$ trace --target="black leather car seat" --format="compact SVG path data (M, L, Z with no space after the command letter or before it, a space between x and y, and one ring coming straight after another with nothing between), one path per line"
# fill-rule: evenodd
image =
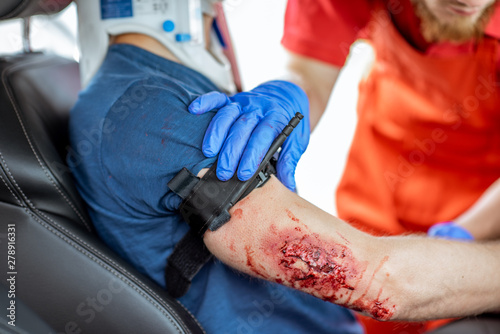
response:
M95 235L84 205L73 184L71 175L64 162L68 143L67 127L69 111L76 100L80 85L78 63L57 56L38 53L28 53L0 58L0 255L0 282L9 291L14 290L15 298L11 298L0 288L2 306L14 300L21 301L57 333L149 333L203 333L201 326L185 308L162 289L141 275L106 247ZM71 0L1 0L0 5L0 19L29 16L34 14L57 12L69 4ZM15 325L19 331L29 318L24 308L18 307L15 314ZM0 317L4 323L9 311L2 308ZM14 263L8 263L9 240ZM15 231L15 241L8 233ZM34 331L27 329L23 333Z

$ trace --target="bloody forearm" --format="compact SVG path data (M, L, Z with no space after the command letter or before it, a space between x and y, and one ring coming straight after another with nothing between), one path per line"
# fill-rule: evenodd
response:
M262 251L271 259L272 270L267 270L261 266L260 270L252 266L252 270L260 276L311 294L324 300L366 313L379 320L389 320L394 314L396 305L391 303L390 298L381 299L382 287L376 297L370 289L372 281L377 273L383 266L385 259L381 260L377 268L368 270L368 262L355 256L350 248L350 242L340 234L337 241L322 237L317 233L312 233L305 226L278 230L272 230L262 245ZM252 254L247 254L247 265L255 262L252 258Z
M203 240L213 254L228 265L248 274L295 288L320 298L364 313L380 320L419 320L465 316L500 309L500 243L475 244L408 236L378 238L367 235L319 209L287 190L273 177L264 187L255 190L233 208L231 221L215 232L207 232Z
M295 288L325 300L357 310L381 320L390 320L397 312L397 302L388 288L382 288L387 276L384 267L388 258L378 251L374 252L367 247L368 239L375 240L313 206L309 203L270 181L270 185L255 191L233 208L231 221L216 232L208 232L205 236L205 243L216 256L227 264L251 275ZM263 196L269 200L262 201Z

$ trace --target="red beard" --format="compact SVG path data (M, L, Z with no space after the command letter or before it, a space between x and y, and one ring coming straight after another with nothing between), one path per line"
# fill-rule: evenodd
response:
M461 43L473 39L479 39L484 35L484 31L493 14L497 1L495 1L484 9L478 18L474 19L467 17L462 17L458 15L448 22L441 21L429 8L423 0L410 0L414 6L416 14L421 19L421 32L425 40L430 43L441 42L445 41L457 43Z

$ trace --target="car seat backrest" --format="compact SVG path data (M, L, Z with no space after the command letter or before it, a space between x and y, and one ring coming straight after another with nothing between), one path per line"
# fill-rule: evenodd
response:
M0 58L0 251L5 261L0 272L0 282L9 290L14 290L14 299L3 293L0 297L4 303L17 299L22 302L58 333L203 333L201 326L185 308L162 289L140 274L103 244L95 233L83 202L74 186L71 174L65 163L65 156L69 152L67 128L69 111L76 100L79 89L78 64L71 60L41 53L29 53ZM60 10L69 4L68 0L9 1L0 2L0 16L11 17L37 12L49 3ZM22 328L24 308L18 308L16 327ZM13 261L6 267L8 253ZM12 8L5 9L16 2Z
M1 93L2 121L0 125L0 141L2 148L0 152L0 160L5 168L5 178L18 187L17 200L11 203L34 208L50 216L61 216L67 218L88 231L92 231L92 225L86 213L84 205L73 184L70 172L64 161L64 157L68 142L68 135L67 131L70 108L76 100L79 88L78 79L78 66L75 62L58 57L39 54L28 54L3 58L1 65Z

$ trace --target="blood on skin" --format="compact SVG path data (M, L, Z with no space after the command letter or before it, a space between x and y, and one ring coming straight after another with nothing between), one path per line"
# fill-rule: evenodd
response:
M356 300L353 304L348 307L356 311L364 311L372 315L374 319L381 320L389 320L394 313L395 305L392 305L392 307L388 307L384 306L389 302L389 297L381 301L377 297L377 299L373 301L360 300L360 299Z
M363 294L355 301L349 307L357 311L364 311L372 315L375 319L382 320L389 320L394 313L395 305L392 306L392 308L383 306L388 303L390 298L387 298L382 301L380 299L382 292L382 288L380 289L376 298L372 301L367 300L365 298L377 272L381 269L383 265L389 258L388 256L385 256L374 271L366 288Z
M277 233L277 227L273 224L271 224L269 228L269 229L275 236Z
M288 217L289 217L295 222L300 222L300 221L290 210L286 209L286 210Z
M349 302L358 284L366 270L367 264L356 259L347 245L321 240L318 234L308 234L289 228L275 233L265 242L264 252L272 256L278 254L277 261L277 266L279 281L285 284L312 294L322 299L369 313L375 318L381 320L390 319L394 313L395 307L387 306L389 299L380 300L380 293L375 300L368 300L364 294L353 303ZM256 272L252 263L247 263L252 271ZM339 299L348 297L347 303Z
M280 249L281 255L280 262L280 266L286 270L288 281L293 286L297 288L312 288L322 298L333 302L338 299L336 292L343 288L350 290L354 289L350 282L355 282L357 271L352 255L349 249L342 245L335 245L326 249L318 245L314 244L318 242L306 234L299 239L285 241Z
M262 277L265 278L267 277L258 270L255 262L253 256L254 251L247 245L245 248L246 253L247 261L246 263L249 269L257 275ZM260 266L262 270L264 269L262 265L260 265Z
M350 241L346 239L343 235L338 232L336 232L339 237L343 239L346 243L348 245L350 245Z
M241 217L242 219L243 211L242 209L241 209L237 209L231 214L235 217L240 219Z

